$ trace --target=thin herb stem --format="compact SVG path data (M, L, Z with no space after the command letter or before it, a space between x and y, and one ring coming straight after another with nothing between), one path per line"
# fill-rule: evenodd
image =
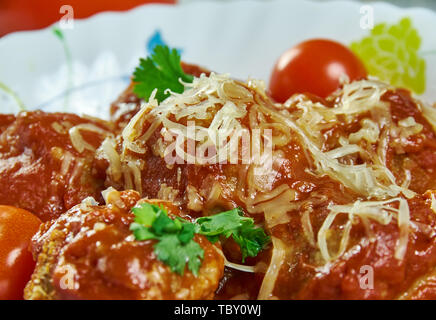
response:
M25 111L26 109L26 108L23 102L15 92L5 84L1 82L0 83L0 89L7 93L10 97L11 96L16 103L20 109L20 111Z
M65 37L63 33L59 28L55 27L54 26L53 31L54 35L61 41L64 51L66 59L67 69L67 88L64 103L64 108L65 112L68 109L70 97L70 93L73 86L73 82L72 75L73 75L72 56L71 51L66 41Z

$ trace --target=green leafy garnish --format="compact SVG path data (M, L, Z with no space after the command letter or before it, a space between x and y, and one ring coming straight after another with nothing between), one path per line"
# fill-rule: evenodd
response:
M132 209L132 211L135 215L135 221L130 225L130 229L133 233L136 239L141 241L154 239L159 241L153 246L158 259L168 265L173 272L183 275L186 263L188 261L188 269L196 276L204 256L204 250L193 240L194 234L194 226L186 220L179 218L175 219L171 219L164 208L148 203L144 203Z
M171 270L183 276L186 264L188 264L188 269L197 277L204 255L204 251L198 243L194 241L194 235L198 234L206 236L208 240L214 243L221 237L226 238L232 236L236 243L240 246L242 254L242 260L249 256L254 257L262 250L269 241L269 237L265 233L262 228L255 228L253 218L244 217L242 210L238 208L215 215L201 218L198 219L193 223L179 217L170 218L166 210L162 207L147 203L144 203L132 209L132 211L135 215L135 219L130 228L134 235L136 240L142 241L147 240L158 240L154 247L155 252L158 259L170 267Z
M236 243L240 246L242 255L242 262L244 262L246 257L255 257L262 250L264 246L269 240L269 238L261 228L255 228L253 219L248 217L244 217L242 210L239 207L216 215L196 219L199 226L199 233L206 236L212 243L216 242L220 236L227 238L232 236Z
M364 63L370 75L376 76L381 80L388 82L393 85L407 88L418 94L424 93L426 84L426 63L424 59L419 56L419 49L422 42L417 30L413 26L410 18L402 18L398 24L388 25L384 23L378 24L372 29L370 35L357 42L353 42L350 47L355 54L357 54Z
M135 70L133 80L135 83L133 91L140 98L142 98L148 101L153 90L158 89L155 97L160 103L164 100L171 94L166 91L169 89L173 92L182 93L184 90L184 86L179 80L190 84L193 80L193 76L185 73L181 66L181 58L177 50L168 48L168 46L157 45L154 49L153 54L145 59L141 58L140 60L140 64Z
M186 263L188 263L188 269L197 277L198 272L201 265L201 261L204 257L204 251L197 242L192 240L184 244L180 240L178 236L174 234L169 234L161 239L154 247L157 258L169 266L173 272L183 275Z

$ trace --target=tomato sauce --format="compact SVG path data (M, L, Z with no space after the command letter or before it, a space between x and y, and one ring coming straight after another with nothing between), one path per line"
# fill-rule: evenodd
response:
M396 257L400 234L397 216L384 223L339 212L326 235L327 246L332 259L327 261L320 251L318 235L328 216L332 205L343 205L368 200L327 175L313 174L314 159L296 134L291 134L287 142L275 150L277 156L268 175L274 174L269 191L285 185L293 191L288 194L296 208L281 214L279 223L270 223L267 211L259 213L250 203L268 181L252 179L247 165L218 163L210 165L198 165L182 163L168 164L156 148L160 136L160 126L145 143L146 153L140 155L128 149L125 155L128 159L133 159L140 169L141 197L160 198L164 192L176 194L171 201L191 217L206 215L240 206L255 222L264 226L272 237L280 240L285 246L285 256L276 267L278 271L273 290L267 298L278 299L359 299L434 298L434 267L436 263L436 213L431 209L432 195L423 192L435 188L436 136L432 127L407 91L398 90L385 93L382 99L391 115L392 123L381 128L386 131L388 146L386 153L386 163L399 185L409 183L408 188L417 194L406 199L411 213L407 245L403 258ZM102 256L96 248L86 251L97 243L113 244L122 242L122 237L127 236L127 215L115 218L116 212L104 209L87 216L78 226L98 218L109 221L116 231L83 238L68 245L64 258L77 266L78 273L83 272L83 292L63 291L56 286L58 296L63 298L86 297L119 298L118 294L137 299L138 290L117 288L132 285L133 281L122 276L130 273L126 265L134 256L146 261L151 259L151 250L138 250L129 246L116 252L103 250L103 255L113 260L103 278L93 273L92 267ZM250 258L243 264L254 267L254 272L243 272L227 267L215 293L216 299L257 299L263 280L273 259L274 247L270 245L255 258ZM341 146L340 137L358 132L362 127L362 119L374 117L370 111L350 121L339 121L321 132L321 151L326 152ZM230 262L242 263L240 250L231 239L222 244L223 253ZM79 156L66 142L49 130L40 128L49 147L59 146ZM95 175L103 180L109 163L98 157L89 162L96 167ZM415 118L413 125L421 129L410 135L400 136L405 127L401 125L409 117ZM131 85L117 103L122 102L141 103L134 99ZM349 222L351 227L345 251L336 258L335 253L340 252L346 227ZM117 133L134 112L119 117ZM103 184L123 188L123 182L107 179ZM202 208L193 207L189 190L193 191ZM366 162L358 155L353 155L352 162L357 165ZM73 222L66 227L70 232L77 233ZM123 284L111 284L111 290L105 285L113 280ZM54 282L59 283L60 276L54 271ZM264 122L271 122L270 116L263 114ZM249 126L247 115L240 123ZM285 112L298 112L291 106ZM0 122L0 128L10 120L6 119ZM64 207L70 205L64 195ZM45 166L59 172L59 167ZM117 143L117 151L121 152L121 144ZM253 108L253 104L247 103L247 109ZM21 137L32 136L24 132ZM142 135L148 129L144 125ZM36 244L35 252L41 251Z
M197 234L194 239L204 249L204 257L197 277L185 270L183 277L172 271L162 262L157 259L154 247L156 240L136 241L133 237L132 232L129 228L134 219L131 209L140 199L139 193L132 191L115 192L117 201L108 200L107 206L88 205L75 207L57 219L45 224L34 238L32 252L39 258L34 274L25 291L25 298L30 299L140 299L211 299L224 270L223 259L218 250L204 237ZM165 208L170 215L180 216L181 212L176 206L164 201L149 202Z
M88 150L80 153L74 148L71 142L68 130L73 126L86 123L96 125L106 130L110 130L105 123L80 117L72 114L36 112L22 112L15 118L11 116L1 116L0 121L0 184L9 187L0 189L0 203L25 209L35 214L44 221L55 218L72 206L77 204L90 195L101 200L100 192L104 189L104 180L97 176L93 167L94 153ZM96 148L100 145L104 137L94 134L84 133L84 139ZM63 162L67 153L71 161L68 167L62 168Z
M275 173L272 189L284 184L293 188L298 209L286 213L288 221L269 229L270 234L284 242L289 251L285 264L281 266L271 298L286 299L391 299L400 298L419 279L428 275L436 263L436 238L434 232L436 225L436 215L430 208L429 198L421 195L428 189L435 189L436 139L433 129L406 90L387 91L381 100L387 103L395 125L409 116L424 127L419 134L409 136L406 141L402 140L400 148L394 144L394 137L388 136L387 165L400 184L406 180L404 169L408 168L411 176L409 188L418 194L408 201L412 223L406 253L403 259L395 259L395 252L400 234L396 220L386 225L373 221L365 223L357 217L353 221L346 253L338 258L326 263L320 254L316 242L316 236L329 213L329 204L348 204L362 199L353 191L327 176L317 176L307 171L313 167L313 160L295 136L281 149L282 159L279 167L274 167ZM184 195L188 184L200 192L202 201L207 204L207 198L216 183L220 184L221 192L217 203L221 210L240 206L258 223L264 223L264 215L249 213L240 195L250 196L246 187L247 167L241 164L235 165L220 164L205 166L178 164L167 166L163 158L150 152L147 157L139 156L144 163L142 173L143 195L156 198L163 183L175 189L179 194ZM216 294L216 299L228 299L233 298L256 299L273 252L271 246L257 257L251 259L245 264L255 266L257 273L247 273L227 268ZM349 121L339 121L322 133L322 151L326 152L340 146L339 137L354 133L362 128L361 120L373 116L369 111ZM347 218L347 214L339 214L332 225L328 245L333 254L338 251ZM230 261L241 264L240 252L230 240L223 244L223 251ZM314 239L310 240L302 226L304 211L309 211ZM422 295L432 297L431 280L429 284L418 287L411 297ZM151 150L159 137L158 129L146 144ZM332 107L332 101L313 97L313 101ZM185 199L179 200L184 210L189 210ZM364 161L356 157L353 163L360 164ZM194 216L208 213L201 212L190 212ZM246 117L241 123L248 125Z

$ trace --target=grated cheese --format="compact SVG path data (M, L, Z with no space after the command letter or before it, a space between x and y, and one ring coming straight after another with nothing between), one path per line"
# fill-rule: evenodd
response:
M431 125L436 132L436 105L430 105L427 103L423 103L425 102L419 103L418 101L418 106L421 110L423 115L426 119Z
M362 196L383 199L394 197L402 193L409 198L415 196L412 191L397 185L395 178L386 165L385 155L387 144L387 135L383 133L381 129L391 122L388 105L381 100L381 96L386 92L389 87L381 82L370 80L363 80L346 84L336 94L338 98L334 107L332 108L313 102L301 95L296 96L284 103L287 108L294 106L301 111L295 120L290 116L270 112L273 117L279 118L296 132L312 154L316 167L316 174L325 174L338 181ZM384 116L379 119L377 123L370 119L362 119L362 127L358 132L349 134L348 137L341 137L340 142L343 146L324 152L319 144L322 139L320 131L339 122L338 115L346 116L346 121L351 121L356 115L376 110ZM339 160L357 153L364 159L369 159L363 164L347 163ZM379 146L379 152L374 152L373 146L377 142Z
M184 93L173 93L159 105L155 98L155 91L123 130L121 150L118 155L115 141L108 137L100 148L112 167L108 172L114 179L123 180L124 187L142 191L141 163L138 159L150 151L154 156L166 157L165 148L175 140L172 133L176 132L181 140L176 142L175 149L185 163L208 165L207 161L200 161L195 154L183 148L192 142L199 148L211 148L218 152L207 160L217 162L229 159L229 147L235 132L247 129L253 135L253 129L270 129L273 133L267 142L263 141L260 149L264 149L271 143L272 159L261 158L261 165L254 163L254 157L244 158L242 153L237 155L242 164L234 190L250 214L263 214L269 231L276 226L290 221L289 212L301 209L301 204L296 203L296 191L286 184L274 185L282 164L281 147L286 147L292 139L298 140L311 164L307 171L316 176L327 176L356 193L361 200L345 205L328 205L329 213L316 235L311 222L311 208L305 208L301 213L301 224L304 235L311 246L318 248L326 266L347 252L352 228L358 218L362 221L371 240L369 220L386 225L396 220L399 230L399 237L395 249L395 258L402 260L406 253L410 228L412 224L407 200L416 195L409 188L411 173L405 172L406 179L399 184L387 166L386 157L391 137L403 139L422 131L422 126L412 117L400 120L397 125L393 122L388 103L381 98L392 87L373 79L357 81L349 83L344 79L343 87L329 98L334 103L333 107L312 101L304 95L294 95L283 105L273 104L266 95L264 84L253 80L244 83L231 79L228 75L212 74L208 76L202 75L190 84L186 83ZM282 240L272 237L273 247L272 258L264 278L259 295L260 300L274 298L272 294L277 277L291 250ZM208 195L189 187L185 196L191 210L200 211L222 204L224 190L216 180ZM357 123L361 125L355 132L345 133L338 140L338 145L330 149L325 148L323 132L337 126ZM332 253L329 247L329 234L336 218L339 214L346 214L348 219L343 226L337 252ZM423 106L423 112L436 129L436 109ZM146 144L155 132L159 132L161 136L149 151Z
M81 154L85 149L95 152L96 148L90 144L86 141L85 141L80 132L83 130L92 132L97 133L104 137L111 136L112 133L97 126L93 124L87 123L83 123L85 124L80 124L73 127L69 129L70 139L74 148Z
M330 212L321 227L317 235L318 245L322 256L326 262L337 259L345 252L350 232L352 227L353 221L356 217L374 220L383 225L390 224L393 218L397 219L400 234L395 251L395 258L399 260L403 259L407 249L410 220L410 214L407 200L398 197L383 201L357 201L351 204L345 205L329 205ZM328 248L328 233L337 215L342 213L348 215L348 220L345 226L339 250L335 255L331 255ZM392 204L398 202L398 208L393 207Z
M269 265L263 280L258 296L258 300L266 300L274 298L272 294L280 270L282 266L286 263L286 259L289 253L290 249L288 245L278 238L272 236L273 249L271 261Z

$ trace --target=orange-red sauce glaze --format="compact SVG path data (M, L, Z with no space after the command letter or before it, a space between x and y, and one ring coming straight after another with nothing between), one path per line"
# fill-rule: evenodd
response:
M389 299L398 298L420 278L436 269L436 214L430 209L428 197L418 196L408 201L413 222L415 227L410 230L407 252L403 260L397 260L394 255L399 232L396 222L386 226L376 223L371 223L370 227L373 240L368 242L368 233L361 221L352 227L350 243L353 249L324 270L315 268L313 255L314 251L301 236L301 222L298 214L291 215L291 223L275 227L272 234L282 239L286 239L290 246L298 251L280 272L274 292L278 298L311 299ZM412 177L410 188L419 194L429 189L435 189L436 148L435 147L436 137L431 126L424 118L411 98L409 93L403 90L385 93L382 99L390 104L390 109L394 123L413 115L417 122L422 124L424 128L420 135L411 137L406 150L395 150L389 142L388 155L388 166L400 180L405 169L409 169ZM327 196L327 200L314 206L311 221L316 235L327 214L327 206L329 202L339 203L348 202L347 197L353 197L349 191L326 187L314 182L318 190ZM413 295L421 298L435 299L434 280L424 281ZM374 275L372 285L365 281L369 265ZM355 123L346 128L337 128L350 133L359 129ZM339 234L343 228L339 217L339 222L334 224L334 228ZM327 137L326 142L332 142ZM327 144L326 149L330 148Z
M98 177L93 167L94 153L88 150L80 153L73 147L69 136L68 129L76 125L86 123L93 124L107 130L111 130L105 122L82 118L76 115L60 113L46 113L39 111L33 112L21 112L16 117L9 115L0 115L0 184L4 187L0 188L0 204L16 206L31 211L44 221L55 218L90 195L100 200L100 193L103 187L104 177ZM98 147L104 137L83 132L84 139L93 146ZM69 166L62 166L67 153L71 156L71 162Z
M135 241L129 228L134 219L131 209L140 200L139 193L132 191L120 192L115 203L105 206L75 207L59 218L43 225L33 240L33 252L39 259L32 279L25 291L25 297L29 299L43 299L49 297L53 299L208 299L212 298L223 272L223 258L213 245L202 236L196 235L194 239L204 250L204 257L198 276L195 276L186 268L183 277L171 271L169 267L157 259L154 249L155 240ZM181 216L182 214L178 208L169 202L150 200L154 204L165 207L171 216Z
M394 146L390 137L387 159L389 167L401 183L404 178L404 168L410 170L412 177L410 188L419 194L409 201L411 219L414 224L410 231L407 253L402 261L394 257L399 231L396 220L385 226L372 221L366 226L357 219L352 229L349 242L350 252L324 268L325 264L321 258L317 247L309 242L302 229L302 210L296 210L288 213L290 222L276 226L269 232L286 243L291 250L280 271L272 296L281 299L391 299L400 297L419 279L432 272L436 265L436 215L430 208L429 199L420 195L428 189L436 189L436 137L431 126L423 117L406 90L385 93L382 99L389 103L394 123L411 116L425 127L419 135L410 137L406 147L401 149ZM223 189L221 209L245 205L237 195L236 190L243 190L246 171L244 165L214 165L201 167L192 165L175 165L171 168L167 167L165 161L149 152L148 156L140 158L146 163L142 173L143 195L156 197L163 182L184 194L188 184L200 190L210 190L215 181L219 181ZM357 200L359 196L339 183L327 177L315 177L304 170L312 165L298 140L294 138L284 149L286 159L279 169L273 188L285 183L296 190L296 199L303 208L311 211L310 217L315 237L329 212L327 207L330 203L347 204ZM216 294L217 299L227 299L235 296L253 299L257 297L264 273L253 274L227 269ZM360 118L348 125L340 124L324 134L324 151L337 146L340 134L355 132L361 129ZM331 227L336 235L329 239L329 247L333 253L337 251L347 215L339 215ZM436 298L434 283L429 280L429 286L424 282L411 297ZM230 242L224 245L224 251L231 261L240 262L239 250ZM374 276L373 287L360 286L367 266L371 266ZM271 250L267 250L256 258L249 260L248 264L263 262L267 267L271 258ZM151 148L158 137L158 129L146 144ZM253 215L257 222L261 222L264 215ZM370 242L368 232L372 235Z
M280 299L390 299L399 297L429 299L436 298L434 269L436 265L436 215L430 208L430 198L421 194L430 189L436 189L436 136L431 126L422 116L407 91L398 90L384 94L383 100L389 103L394 122L413 116L424 128L420 134L410 137L406 145L398 148L390 138L387 156L389 167L400 182L404 179L404 169L409 169L412 178L410 186L417 194L409 203L412 225L405 257L401 261L394 257L399 231L396 220L386 226L373 221L366 225L357 219L351 230L348 253L326 266L316 246L308 240L302 229L302 215L304 210L310 210L310 218L315 236L329 213L327 207L330 203L347 204L357 200L359 196L328 177L317 177L305 171L312 165L296 136L283 150L285 160L277 170L273 188L285 183L296 191L296 199L301 209L288 212L289 222L274 227L268 231L288 245L289 251L279 273L272 295ZM10 187L0 189L0 203L14 205L32 211L45 220L53 218L90 194L98 199L103 186L105 166L101 161L94 163L93 152L80 154L72 147L67 130L64 134L53 128L53 122L63 122L73 124L93 122L73 115L35 113L22 113L16 118L9 116L0 116L0 182ZM220 202L207 213L245 205L237 192L245 193L246 167L242 165L213 165L209 166L175 165L170 169L161 157L149 152L143 160L142 180L143 196L156 197L164 182L186 196L186 187L190 185L208 194L216 181L223 187ZM134 298L138 291L132 295L120 288L133 282L122 275L128 273L127 266L119 261L131 259L133 247L121 248L117 255L107 251L108 257L114 260L104 278L98 278L93 272L97 252L87 252L97 241L118 242L120 238L103 233L96 238L91 237L72 243L64 253L67 260L77 266L79 274L83 274L80 292L64 292L57 288L59 297L103 298L114 297L120 292L125 296ZM265 270L254 273L245 273L226 268L215 298L226 299L237 296L253 299L257 297ZM103 209L87 216L89 223L106 220L122 231L123 238L129 232L127 227L130 220L114 216L110 210ZM324 134L324 150L337 146L337 138L343 133L356 132L360 127L358 119L349 125L339 124ZM84 165L79 178L71 180L71 172L61 176L62 155L67 150L74 158L84 160ZM347 215L339 215L332 226L333 235L329 241L329 250L336 252ZM231 240L223 244L223 250L230 261L240 262L241 256L237 247ZM268 266L271 258L271 247L255 258L248 259L247 264ZM374 280L366 289L361 284L367 266L372 268ZM84 135L87 141L97 147L102 139L94 134ZM131 86L119 101L140 103L132 98ZM119 127L135 113L121 115L120 121L116 123ZM158 137L157 131L147 143L151 149ZM256 222L263 222L263 215L252 215ZM144 249L142 254L147 261L151 252ZM75 232L74 223L68 225L67 231ZM53 272L55 287L59 278ZM114 279L121 282L107 287ZM191 216L206 214L192 211ZM187 211L185 197L182 209ZM84 255L85 261L75 259ZM36 245L35 252L41 251ZM95 172L94 164L99 168Z

